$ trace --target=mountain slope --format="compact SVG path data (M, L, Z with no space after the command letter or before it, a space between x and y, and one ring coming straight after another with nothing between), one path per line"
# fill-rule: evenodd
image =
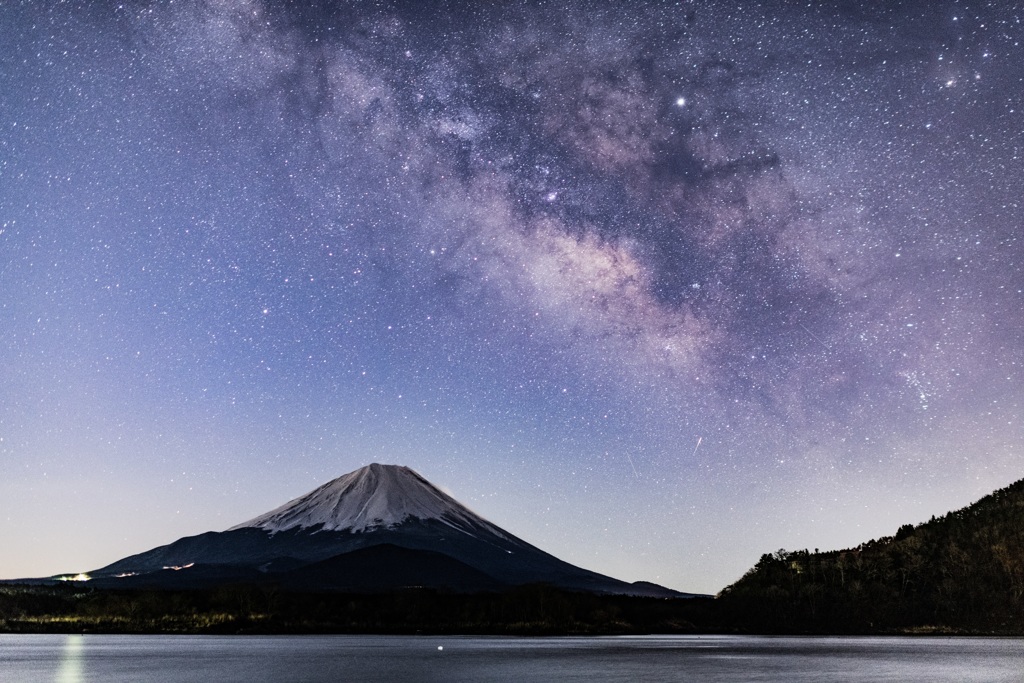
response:
M745 576L722 592L720 602L740 629L761 632L874 632L923 630L1020 633L1024 628L1024 479L963 508L917 526L903 525L894 536L875 540L850 549L826 552L783 551L765 555Z
M224 531L199 534L119 561L90 573L99 586L207 587L235 580L242 582L268 582L296 589L318 590L395 588L412 585L471 591L537 583L590 592L670 597L684 595L652 584L630 584L571 565L511 535L472 512L406 467L372 464L334 480L267 513ZM342 578L342 567L371 567L375 557L378 579L363 582ZM398 572L384 559L402 556L410 567ZM362 552L380 546L391 546L392 551ZM454 581L452 575L464 576L464 582Z

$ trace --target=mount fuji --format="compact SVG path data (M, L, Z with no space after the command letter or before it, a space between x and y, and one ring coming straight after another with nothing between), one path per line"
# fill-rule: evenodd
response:
M648 582L628 583L569 564L533 546L480 517L409 468L375 463L350 472L273 510L221 532L209 532L185 538L118 561L88 574L94 586L114 588L208 588L230 584L270 584L287 590L377 592L416 587L464 593L495 591L526 584L546 584L568 590L604 594L680 597L689 596Z

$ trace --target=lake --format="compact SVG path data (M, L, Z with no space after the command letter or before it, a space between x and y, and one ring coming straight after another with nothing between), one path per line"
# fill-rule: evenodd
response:
M1024 640L1004 638L796 637L679 636L526 638L495 637L260 636L0 635L0 682L94 683L116 681L175 683L239 682L310 683L345 681L510 681L646 681L831 681L1024 682Z

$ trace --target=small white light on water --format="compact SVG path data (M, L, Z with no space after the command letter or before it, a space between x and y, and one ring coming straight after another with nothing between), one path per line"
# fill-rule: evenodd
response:
M444 647L439 645L437 649L439 650L437 651L442 651Z

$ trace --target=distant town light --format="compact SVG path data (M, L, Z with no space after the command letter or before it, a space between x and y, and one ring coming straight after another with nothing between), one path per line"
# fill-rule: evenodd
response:
M168 570L179 571L185 569L190 568L195 565L194 561L184 565L178 566L163 566L163 570Z

